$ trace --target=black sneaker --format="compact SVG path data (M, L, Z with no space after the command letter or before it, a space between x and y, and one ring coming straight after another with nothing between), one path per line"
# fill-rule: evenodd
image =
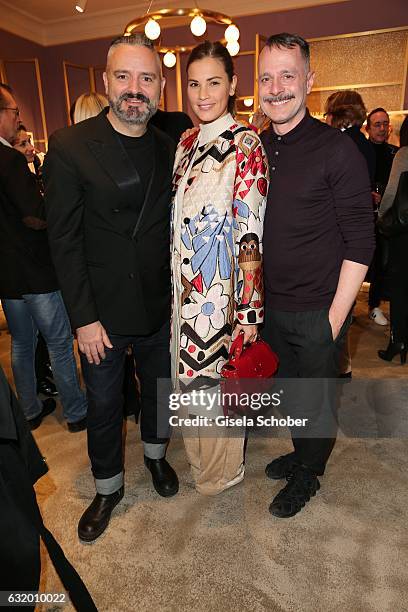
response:
M42 401L43 408L40 414L32 419L28 419L28 423L31 430L32 431L38 428L41 424L43 419L48 415L54 411L56 407L56 400L49 398Z
M320 488L320 483L315 473L305 466L299 465L287 479L287 484L277 495L269 506L269 511L274 517L285 518L291 517L298 513L305 505L316 493Z
M288 477L299 464L295 457L295 452L294 452L281 456L274 460L266 466L265 471L268 478L273 479L280 479Z

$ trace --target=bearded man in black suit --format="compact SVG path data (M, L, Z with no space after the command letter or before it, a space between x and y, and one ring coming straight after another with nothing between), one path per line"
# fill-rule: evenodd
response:
M169 410L157 398L157 379L170 378L169 345L170 295L169 234L172 168L174 157L174 144L167 136L147 123L157 108L164 85L159 57L150 40L141 34L115 39L109 49L104 80L110 107L96 117L56 132L50 139L44 174L48 229L52 255L68 312L77 336L84 378L88 395L88 449L97 491L96 496L80 520L78 530L80 540L93 541L106 529L113 509L123 496L122 395L123 368L127 346L132 345L141 386L141 435L144 447L144 461L151 473L155 489L162 496L172 496L178 492L178 478L165 458L169 432L158 432L158 409Z

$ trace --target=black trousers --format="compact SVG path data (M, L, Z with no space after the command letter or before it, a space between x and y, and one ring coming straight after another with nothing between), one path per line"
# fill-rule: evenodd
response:
M158 402L157 379L170 379L170 357L169 353L170 335L170 327L168 321L160 330L149 336L121 336L108 333L113 349L105 348L106 358L98 365L88 363L85 356L81 354L82 371L87 390L88 408L87 419L88 441L88 450L94 477L98 479L112 478L123 470L123 450L122 437L123 415L123 386L127 348L131 344L136 364L136 368L141 387L141 437L144 442L156 444L166 443L168 438L157 438L158 416L162 419L169 415L168 401L163 397Z
M369 309L372 310L377 307L379 307L382 300L387 299L386 292L386 280L383 259L384 261L384 238L376 230L376 246L372 261L367 274L367 279L370 283L368 301Z
M328 315L328 309L303 312L285 312L272 310L267 308L265 312L265 324L261 335L279 356L278 378L305 379L288 384L288 392L283 406L291 416L308 419L307 427L300 430L292 430L292 439L298 460L319 475L324 473L326 464L335 443L337 429L335 412L336 392L335 380L340 372L340 361L347 331L351 321L351 314L347 316L338 336L334 342Z
M390 312L391 326L393 333L393 338L395 342L408 342L408 238L408 234L391 237L389 244L390 287Z

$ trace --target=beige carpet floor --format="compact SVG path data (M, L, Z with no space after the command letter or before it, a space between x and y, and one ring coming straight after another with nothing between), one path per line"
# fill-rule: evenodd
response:
M215 498L201 497L193 487L181 440L173 440L167 455L180 477L180 493L171 499L162 499L155 493L145 469L138 430L131 419L127 420L126 453L126 490L124 499L114 512L109 529L93 545L80 544L76 532L78 518L95 494L88 464L85 432L68 434L59 409L49 416L35 433L36 440L49 465L50 471L37 485L36 490L46 525L51 529L82 576L101 612L139 611L144 612L323 612L403 612L407 611L408 565L407 509L408 505L407 439L338 439L320 491L299 515L287 520L272 518L267 506L283 484L265 478L264 466L272 458L291 449L287 439L252 439L248 445L246 477L243 483ZM387 345L388 330L368 321L366 293L361 292L351 333L354 377L407 378L408 366L382 363L376 356L376 349ZM44 551L41 592L60 592L62 587ZM9 336L3 331L0 341L1 362L9 376ZM58 606L39 606L37 610L60 610ZM62 609L73 610L69 604Z

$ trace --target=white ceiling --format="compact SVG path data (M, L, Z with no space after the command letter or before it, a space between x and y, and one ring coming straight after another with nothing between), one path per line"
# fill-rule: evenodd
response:
M85 13L79 14L75 9L76 0L0 0L0 27L6 30L43 45L50 45L111 36L123 31L127 23L136 17L145 14L150 4L150 0L137 0L131 4L129 0L88 0ZM253 4L246 0L225 0L222 4L222 12L235 17L250 14L255 14L342 2L347 0L254 0ZM168 0L170 1L153 0L152 9L157 10L168 6L186 7L195 5L194 0ZM220 10L219 0L201 0L206 9L217 11Z

